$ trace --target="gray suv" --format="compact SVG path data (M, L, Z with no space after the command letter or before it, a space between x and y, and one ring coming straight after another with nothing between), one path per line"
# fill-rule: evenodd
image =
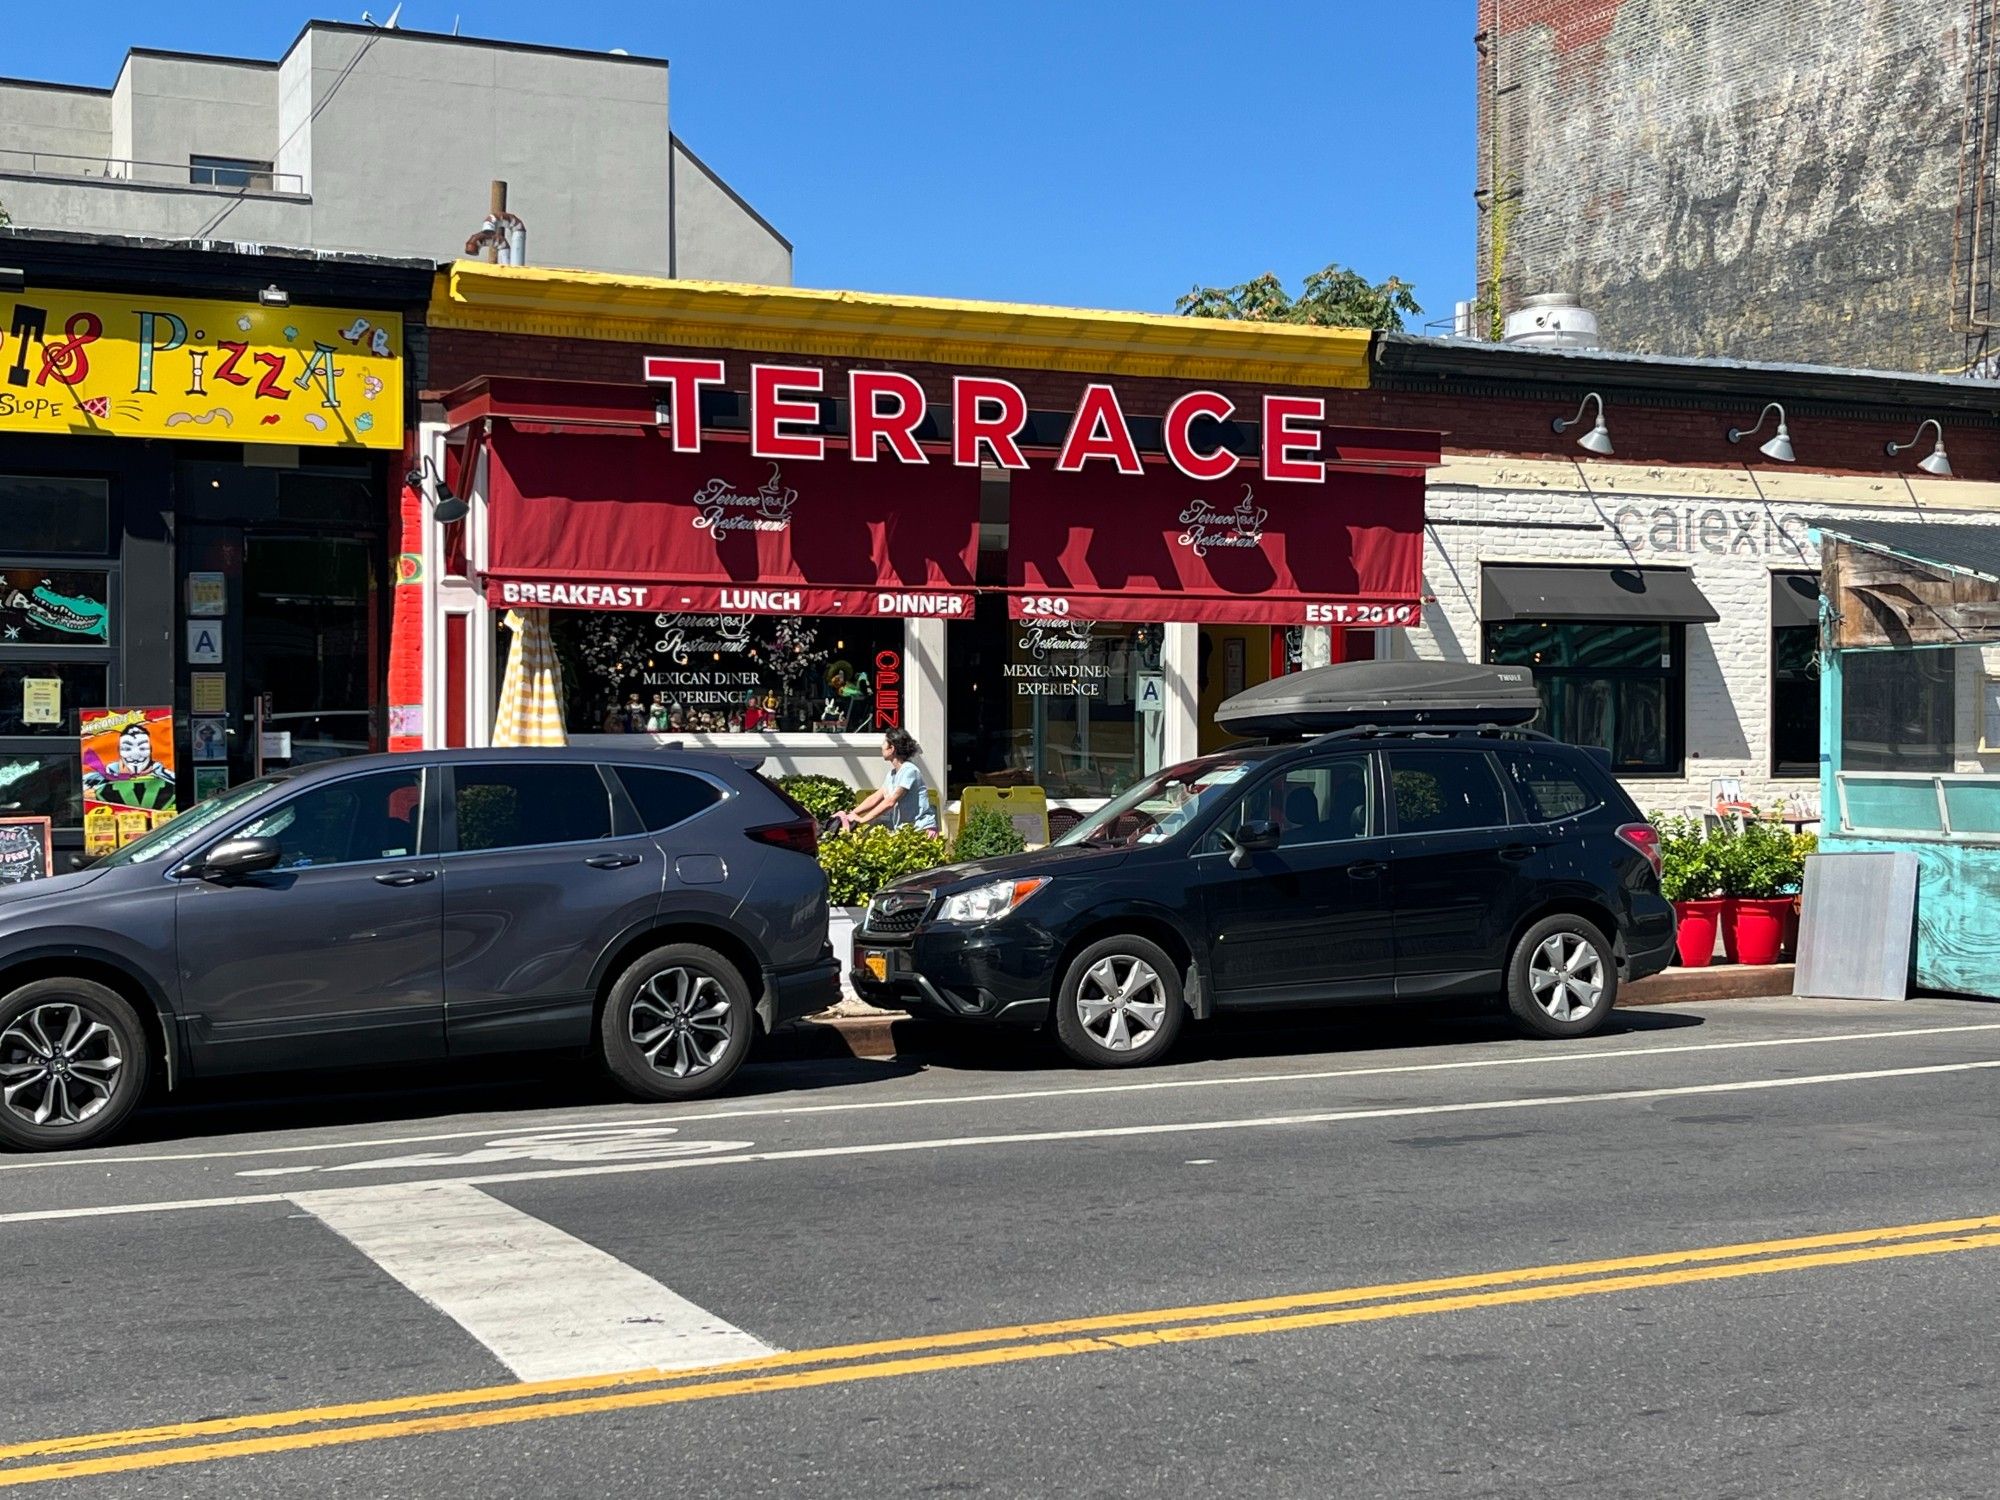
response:
M726 1085L759 1032L834 1003L838 994L813 819L743 760L696 752L551 750L454 750L345 760L265 777L226 792L82 871L0 890L0 1142L31 1150L83 1146L115 1131L158 1075L170 1088L191 1078L547 1049L590 1050L634 1097L680 1101Z

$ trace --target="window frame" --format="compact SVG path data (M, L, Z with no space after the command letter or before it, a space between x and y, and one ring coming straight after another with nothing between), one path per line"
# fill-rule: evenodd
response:
M193 858L204 857L217 846L247 835L243 831L306 797L370 777L416 775L418 792L417 849L409 854L280 869L261 873L299 876L329 870L358 868L362 866L420 862L436 858L436 802L437 767L422 765L398 768L377 765L330 777L318 777L233 823L227 832L198 845L191 859L176 859L167 875L177 879Z
M189 153L189 185L222 190L271 192L275 190L275 162L202 153ZM219 179L221 173L240 175L241 181Z
M1667 752L1660 767L1609 766L1611 774L1618 780L1678 780L1687 778L1688 681L1688 627L1684 622L1595 620L1535 621L1547 628L1630 628L1636 625L1666 630L1667 649L1675 665L1667 672L1625 672L1551 667L1542 663L1503 660L1494 650L1497 630L1520 621L1483 621L1481 627L1481 661L1487 665L1524 665L1537 674L1538 693L1544 677L1611 682L1664 680L1668 687L1665 695ZM1541 727L1561 744L1572 743L1555 734L1552 722Z
M438 830L438 853L441 858L474 857L505 853L601 846L612 841L644 835L635 809L609 764L586 758L521 761L473 756L442 765ZM514 844L467 850L458 847L457 815L460 772L488 767L555 768L581 768L595 772L606 795L610 826L604 835L551 843Z
M1491 747L1446 743L1419 747L1412 741L1385 747L1380 752L1383 758L1381 785L1388 836L1400 838L1451 837L1509 829L1518 826L1516 818L1521 809L1516 806L1511 789ZM1500 808L1507 822L1438 829L1402 829L1392 788L1394 772L1392 757L1399 752L1424 756L1446 753L1472 754L1484 759L1497 791Z
M43 661L104 667L106 704L65 704L65 719L85 707L119 707L124 694L123 648L124 630L122 542L124 527L118 475L101 470L71 471L9 466L5 473L21 478L86 479L102 483L105 492L107 547L101 552L0 552L0 570L103 572L108 623L105 641L72 644L0 641L0 661L30 665ZM14 757L47 759L64 736L11 734L0 736L0 762ZM22 808L16 816L49 816L52 835L68 845L82 836L82 791L80 758L76 770L77 819L69 822L66 812ZM177 813L182 804L178 767L174 804ZM71 734L72 756L81 755Z
M1814 753L1810 763L1780 760L1777 741L1779 670L1778 636L1784 631L1796 631L1818 635L1812 626L1779 626L1773 618L1767 629L1766 720L1768 773L1772 780L1817 781L1825 748L1824 726L1815 714ZM1775 594L1779 580L1791 577L1810 577L1818 589L1819 573L1810 570L1794 569L1773 569L1767 594ZM1817 655L1818 643L1815 639L1813 656Z
M614 764L600 763L600 770L608 771L615 790L614 799L615 827L630 826L638 835L655 836L680 829L708 815L737 795L734 789L721 779L706 772L679 765L647 765L631 762L620 762ZM627 771L684 776L707 785L717 792L714 800L687 817L657 829L648 827L637 800L624 778Z
M1328 769L1342 761L1361 761L1368 781L1369 832L1359 836L1294 843L1280 843L1277 852L1282 853L1342 845L1356 845L1386 837L1381 768L1377 751L1371 747L1346 749L1288 763L1272 769L1239 789L1236 796L1218 810L1214 819L1204 829L1190 851L1190 858L1226 857L1230 851L1218 843L1218 836L1225 827L1241 826L1241 816L1231 825L1231 815L1238 815L1251 799L1300 770ZM1218 760L1227 752L1218 752Z
M1534 742L1513 741L1495 746L1488 752L1497 757L1512 826L1555 828L1584 819L1609 805L1609 798L1594 778L1579 774L1573 778L1595 801L1585 808L1556 819L1539 819L1533 816L1508 768L1509 762L1521 760L1530 755L1553 753Z

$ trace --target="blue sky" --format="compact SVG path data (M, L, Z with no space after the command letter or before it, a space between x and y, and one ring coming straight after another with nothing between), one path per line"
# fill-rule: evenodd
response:
M799 284L1163 311L1193 282L1231 283L1271 269L1291 283L1329 260L1414 281L1428 323L1473 288L1474 0L1029 0L815 5L766 0L405 0L403 25L523 41L668 56L673 128L794 242ZM358 20L364 4L381 17L395 0L349 0L346 9L285 0L102 0L83 9L16 0L0 73L108 86L128 45L276 58L308 18Z

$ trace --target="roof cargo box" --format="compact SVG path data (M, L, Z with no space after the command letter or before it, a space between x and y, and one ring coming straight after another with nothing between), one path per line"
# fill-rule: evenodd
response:
M1250 738L1277 738L1316 734L1365 725L1455 727L1489 725L1514 727L1528 724L1541 709L1532 674L1528 668L1429 661L1371 661L1330 665L1281 676L1226 699L1215 715L1217 726L1234 735Z

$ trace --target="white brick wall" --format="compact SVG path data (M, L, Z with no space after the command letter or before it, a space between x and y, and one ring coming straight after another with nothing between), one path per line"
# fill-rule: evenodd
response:
M1711 778L1740 777L1745 799L1807 818L1820 815L1817 780L1770 775L1771 573L1819 568L1818 550L1807 541L1808 519L1829 514L1885 519L1990 520L1992 511L1933 517L1931 504L1881 504L1882 487L1871 483L1863 493L1876 503L1858 505L1823 493L1808 500L1747 499L1692 480L1683 491L1642 493L1632 482L1610 487L1569 469L1569 482L1494 464L1491 483L1471 482L1475 466L1458 463L1434 478L1428 490L1425 565L1426 604L1422 627L1405 632L1395 652L1430 659L1478 661L1482 652L1481 563L1600 564L1690 568L1699 589L1722 617L1717 624L1686 627L1686 761L1680 778L1633 777L1625 785L1647 811L1695 810L1708 804ZM1958 699L1963 743L1977 711L1976 654L1965 653Z

